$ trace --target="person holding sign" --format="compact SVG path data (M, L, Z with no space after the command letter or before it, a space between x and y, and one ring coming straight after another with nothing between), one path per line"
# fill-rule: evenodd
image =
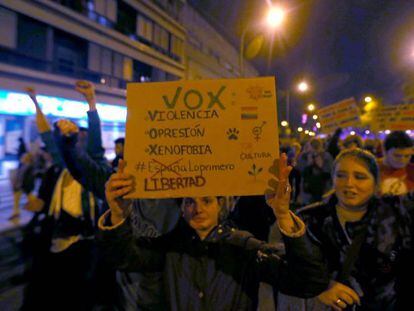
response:
M401 196L376 197L375 193L379 188L379 171L375 156L361 149L343 150L335 160L333 167L333 180L335 193L324 202L316 203L297 211L308 227L308 231L328 264L331 281L328 289L318 296L317 301L310 301L306 303L321 303L327 307L307 305L307 308L322 310L340 310L352 306L359 310L402 310L411 300L411 286L413 278L413 252L412 247L413 239L414 193Z
M119 171L111 176L106 186L106 196L110 210L99 219L98 225L101 232L101 245L106 250L107 256L117 268L129 271L158 271L163 273L164 292L167 303L165 307L174 310L256 310L257 306L259 282L264 281L277 286L285 292L302 297L314 297L326 288L328 284L321 258L315 257L314 246L306 239L304 223L289 211L289 199L290 187L287 180L291 169L287 164L286 154L282 156L272 170L276 178L269 183L273 187L268 192L267 201L274 211L287 246L287 264L277 256L272 246L256 239L249 233L237 230L221 219L220 215L225 202L224 197L203 197L183 198L181 206L182 216L175 229L169 233L156 238L133 238L130 215L133 200L123 199L134 189L134 181L131 175L124 172L125 161L120 162Z

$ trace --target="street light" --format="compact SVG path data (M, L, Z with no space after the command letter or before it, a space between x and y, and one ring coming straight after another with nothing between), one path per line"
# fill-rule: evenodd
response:
M288 122L284 120L282 121L281 122L281 126L284 127L288 126Z
M315 110L315 108L316 108L314 104L310 103L312 104L308 104L307 109L307 110L311 112Z
M302 127L298 127L297 130L299 132L303 132L303 128Z
M290 91L289 89L283 92L286 94L286 118L289 122L290 120ZM306 93L309 89L309 85L307 82L303 81L296 85L297 90L301 93Z
M268 12L266 18L266 22L269 28L273 29L274 30L280 28L283 23L285 19L286 13L286 11L281 8L277 7L271 7ZM239 61L240 75L242 77L244 77L244 67L245 39L247 32L250 27L250 23L248 26L244 28L240 39Z
M317 120L318 118L319 117L315 114L315 116L314 114L312 118L314 119L312 120Z
M299 92L304 93L308 91L309 90L309 86L307 82L305 81L300 82L297 87L297 88Z
M280 27L284 20L286 15L286 13L282 8L278 7L273 7L269 9L266 20L268 25L272 28L276 28Z
M364 99L365 103L370 103L372 101L372 97L368 96L367 95Z

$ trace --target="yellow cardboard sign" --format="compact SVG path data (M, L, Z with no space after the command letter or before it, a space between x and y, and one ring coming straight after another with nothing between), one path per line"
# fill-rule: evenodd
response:
M134 175L136 184L135 190L129 197L134 198L163 198L228 195L263 195L267 187L267 183L271 176L268 170L278 155L278 128L274 77L249 79L204 80L151 83L130 83L127 88L127 112L125 158L127 163L126 171Z
M321 125L321 131L324 133L332 133L338 128L355 127L359 127L361 124L360 116L360 112L356 102L354 98L349 98L320 109L318 110L318 114Z
M401 105L387 106L379 109L374 112L374 121L373 128L376 130L410 130L414 129L414 104L403 104Z

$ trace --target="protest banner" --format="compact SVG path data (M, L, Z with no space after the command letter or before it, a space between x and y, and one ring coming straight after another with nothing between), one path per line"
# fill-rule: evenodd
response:
M321 125L321 132L329 134L334 132L338 128L355 127L359 127L361 124L360 115L360 111L354 98L349 98L322 108L317 111Z
M229 195L263 195L271 175L267 170L278 156L278 127L274 78L206 80L146 83L130 83L127 88L127 113L125 159L127 163L126 171L134 175L136 184L135 189L129 198L162 198Z
M401 104L403 105L385 106L380 108L374 111L373 123L372 128L377 131L384 130L389 130L393 131L400 130L414 130L414 104Z

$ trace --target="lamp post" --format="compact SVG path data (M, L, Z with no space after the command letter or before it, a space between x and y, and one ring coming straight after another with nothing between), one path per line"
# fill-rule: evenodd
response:
M286 118L287 122L290 122L290 91L289 89L283 92L286 94ZM300 81L302 82L298 83L296 88L298 92L303 94L309 91L310 87L308 83L305 81Z
M266 22L269 28L274 29L280 28L285 18L286 12L282 9L278 7L271 7L267 13ZM245 39L247 32L250 28L250 24L248 24L243 30L240 40L239 61L240 77L244 77L244 63L245 43Z

